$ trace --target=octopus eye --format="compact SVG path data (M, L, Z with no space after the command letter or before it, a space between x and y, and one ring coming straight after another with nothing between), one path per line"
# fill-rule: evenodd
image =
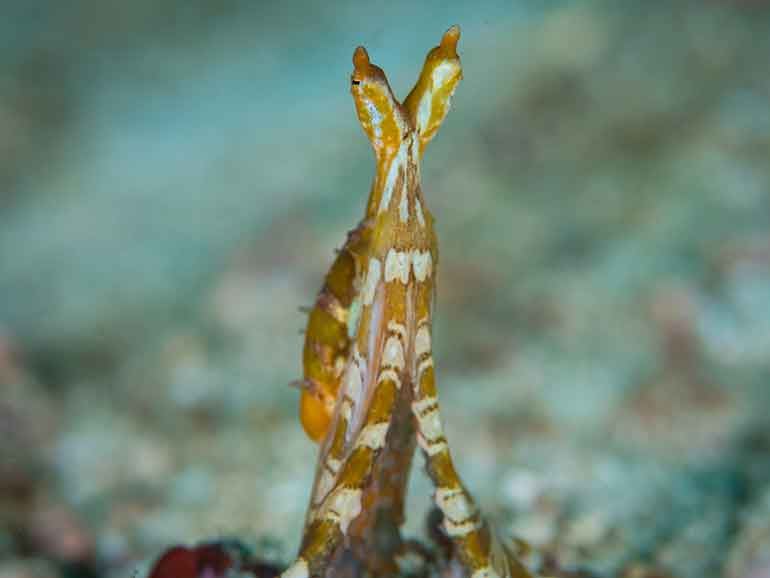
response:
M359 80L353 79L352 81L351 79L351 84L354 85L360 85L361 81Z

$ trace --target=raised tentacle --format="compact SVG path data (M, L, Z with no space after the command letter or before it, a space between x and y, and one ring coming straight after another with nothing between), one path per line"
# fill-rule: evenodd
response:
M319 443L326 435L333 412L342 373L349 357L351 315L357 293L357 278L361 269L361 259L366 253L367 244L371 234L371 223L364 220L356 229L350 231L344 245L339 251L325 278L324 283L308 315L303 352L303 378L298 384L302 390L300 401L300 420L306 433L313 440Z
M426 57L421 73L413 89L404 101L404 105L419 134L420 154L422 156L425 146L434 137L450 108L451 100L458 82L462 79L462 69L456 49L460 34L459 27L453 26L445 32L439 45L431 50Z
M405 148L402 143L413 133L413 126L406 111L393 94L383 70L371 63L365 48L358 46L353 57L354 70L351 76L351 90L357 114L362 128L373 148L376 160L376 171L367 205L367 216L371 218L388 206L392 198L392 191L402 186L404 177L403 171Z
M455 468L443 429L436 389L432 352L431 313L433 298L431 287L423 284L418 290L416 311L418 316L415 338L413 373L413 402L411 407L416 426L418 443L424 455L428 474L435 487L434 502L443 515L442 528L453 544L453 553L468 573L469 578L530 578L529 572L500 546L461 480Z
M297 560L283 576L320 575L341 546L351 546L370 525L374 511L371 505L372 475L376 468L378 458L385 446L400 397L405 365L405 317L409 299L405 287L385 289L384 283L380 282L379 261L371 258L366 273L368 289L363 288L363 306L356 339L344 376L344 382L327 443L322 448L313 496L302 544Z
M434 499L442 514L442 526L452 546L452 555L470 578L527 578L531 576L494 538L456 472L442 428L433 369L431 327L438 250L431 213L425 208L419 178L419 159L449 110L451 98L462 72L456 50L460 30L454 26L445 33L439 45L429 52L417 83L402 107L393 95L383 71L372 64L362 46L355 51L351 88L358 117L376 155L377 169L367 205L366 217L355 238L350 237L332 266L310 315L305 346L302 412L304 429L315 439L323 438L301 548L296 562L281 576L285 578L331 575L338 571L338 556L350 549L377 576L394 575L394 554L399 546L406 484L415 444L419 444L426 459L427 470L436 489ZM383 548L377 534L381 519L386 530L395 530L395 545Z

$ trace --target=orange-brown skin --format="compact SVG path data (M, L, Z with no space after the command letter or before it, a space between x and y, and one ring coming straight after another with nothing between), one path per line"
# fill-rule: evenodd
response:
M375 153L377 167L364 218L339 253L310 314L303 356L304 377L300 408L301 422L311 438L322 442L300 553L283 578L334 575L341 550L352 551L372 575L393 575L397 570L394 558L401 541L382 546L379 533L400 536L407 479L415 446L419 444L436 491L434 499L443 516L442 528L453 545L453 556L470 578L527 577L531 575L498 545L456 473L442 428L436 392L431 343L432 316L438 251L432 216L427 209L420 184L419 163L428 142L433 138L449 109L450 99L463 73L456 50L460 29L454 26L445 33L439 46L429 52L417 83L402 105L393 95L383 71L371 63L362 46L354 52L351 88L358 117Z
M358 228L350 232L344 246L340 249L334 262L326 276L324 284L308 317L303 355L304 378L299 383L302 389L300 400L300 420L308 436L318 443L326 433L334 408L341 373L347 361L349 350L348 324L351 306L356 295L355 279L357 270L361 269L360 256L366 253L366 246L369 230L363 223Z

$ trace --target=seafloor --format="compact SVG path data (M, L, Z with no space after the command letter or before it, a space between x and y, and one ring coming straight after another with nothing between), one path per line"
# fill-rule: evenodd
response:
M298 545L316 452L296 421L297 392L286 385L300 374L302 306L311 302L334 251L362 213L374 165L347 94L352 48L363 42L401 96L407 92L427 51L450 24L459 23L465 75L446 123L427 153L422 177L426 198L437 219L441 250L435 343L437 374L449 441L465 480L502 533L532 543L531 561L575 576L770 578L770 3L761 1L584 2L388 3L107 2L19 2L5 4L0 22L0 507L0 578L144 577L152 560L169 545L236 537L267 559L287 563ZM407 533L420 536L431 489L418 466L411 489Z

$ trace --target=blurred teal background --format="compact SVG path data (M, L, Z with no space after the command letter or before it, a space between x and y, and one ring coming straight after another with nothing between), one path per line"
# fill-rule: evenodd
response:
M422 186L438 224L441 250L436 337L438 379L448 435L464 478L504 534L517 534L537 547L532 564L555 558L563 569L598 576L770 577L770 4L757 0L646 2L266 2L6 2L0 17L0 467L0 576L49 578L76 572L127 578L169 544L233 535L286 562L298 544L316 453L296 421L297 392L285 386L300 374L302 306L311 303L335 249L361 217L375 164L355 116L347 85L353 49L363 43L401 97L407 95L427 53L451 24L460 24L463 76L450 115L426 154ZM417 460L407 530L419 535L431 492Z

